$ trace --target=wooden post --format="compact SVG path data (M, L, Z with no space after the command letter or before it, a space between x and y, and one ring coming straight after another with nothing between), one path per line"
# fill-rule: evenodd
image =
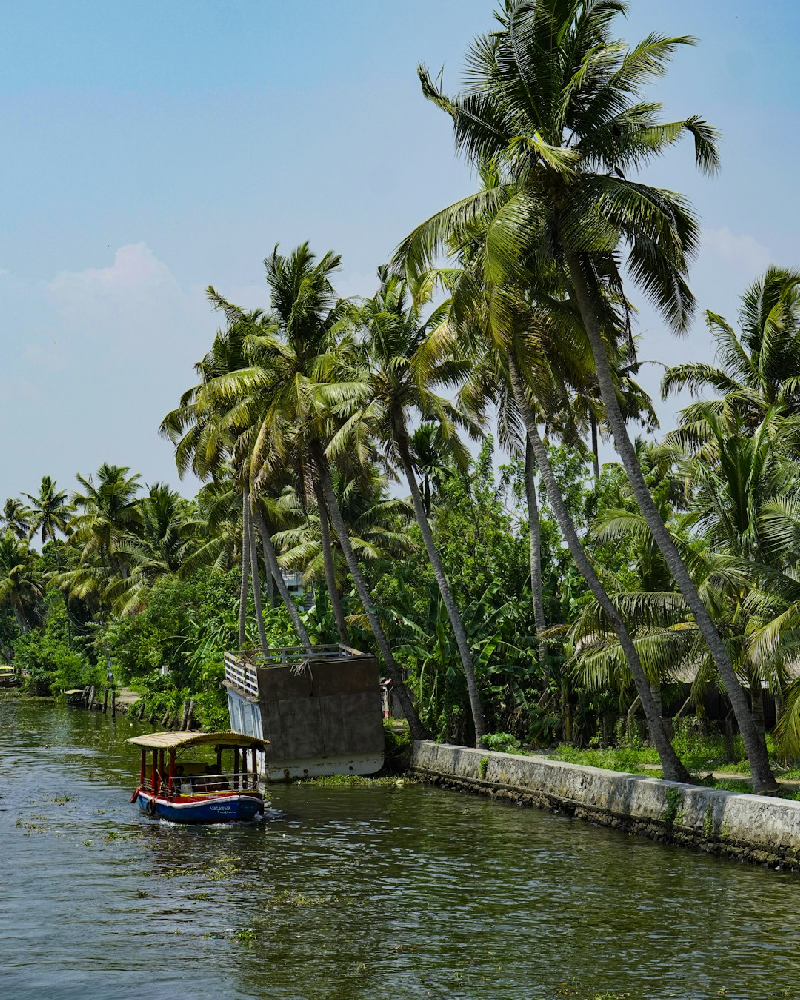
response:
M107 714L109 697L109 689L106 685L104 692L103 710L102 708L103 714Z
M145 780L146 762L146 750L143 746L141 749L140 782L140 787L144 787Z
M175 766L175 757L176 753L174 749L170 750L169 761L168 790L168 794L170 798L173 796L173 781Z
M87 706L88 710L91 711L93 707L95 696L95 688L93 684L89 689L88 703Z
M116 690L114 687L112 690L111 697L112 715L112 719L115 720L116 716Z
M233 751L233 762L234 788L239 789L239 749L235 747Z
M152 759L152 767L151 776L150 791L155 795L158 751L153 748Z
M258 782L257 779L257 769L256 750L254 746L251 750L251 754L252 770L253 775L252 784L253 789L257 789Z

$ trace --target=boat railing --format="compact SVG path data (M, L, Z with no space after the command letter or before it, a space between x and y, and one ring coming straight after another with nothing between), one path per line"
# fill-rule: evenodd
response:
M174 775L172 779L172 795L203 795L228 794L232 791L258 791L259 785L258 775L252 772L231 773L198 775ZM156 775L155 786L155 794L167 797L170 793L170 781L168 775ZM142 789L151 793L154 787L151 774L147 774Z

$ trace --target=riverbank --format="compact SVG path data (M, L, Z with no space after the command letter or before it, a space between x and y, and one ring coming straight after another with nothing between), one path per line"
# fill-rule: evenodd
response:
M410 771L415 778L440 787L459 789L570 815L604 826L749 862L800 871L800 802L733 792L590 767L534 756L524 756L418 741L413 744Z

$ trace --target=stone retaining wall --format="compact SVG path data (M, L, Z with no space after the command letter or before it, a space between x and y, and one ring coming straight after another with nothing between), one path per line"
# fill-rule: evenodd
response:
M607 826L740 859L800 871L800 802L729 792L583 766L532 756L520 756L417 740L413 747L410 772L426 782L562 812Z

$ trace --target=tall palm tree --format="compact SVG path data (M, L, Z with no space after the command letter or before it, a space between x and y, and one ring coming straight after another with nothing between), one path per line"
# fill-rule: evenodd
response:
M252 401L251 434L246 440L246 463L256 495L275 477L277 471L291 470L299 493L305 496L310 488L315 496L319 513L326 581L333 603L336 592L330 528L335 531L379 649L415 738L425 733L405 687L353 549L332 484L331 470L325 450L336 411L353 392L347 384L335 381L332 376L349 344L341 335L343 318L348 306L337 299L329 276L339 265L339 257L331 251L318 260L305 243L285 257L276 248L265 263L277 333L258 333L247 338L250 366L204 387L208 398L230 408ZM336 620L343 642L347 634L343 615L339 607Z
M459 253L466 266L455 284L450 326L456 338L467 336L470 342L482 336L501 385L507 384L525 430L563 537L578 568L618 638L633 677L665 775L676 781L689 778L669 741L645 671L625 620L607 593L584 548L552 468L538 425L540 412L559 405L568 392L567 381L580 356L584 329L567 302L565 309L553 293L553 288L543 287L537 291L545 306L534 300L530 292L504 283L498 288L491 283L492 265L491 228L495 221L496 207L490 203L483 208L483 219L473 216L469 224L469 243ZM458 242L458 227L451 231L450 242ZM553 351L552 344L557 341L563 346L560 352ZM559 368L554 361L563 361Z
M615 332L608 318L608 292L622 289L620 263L626 251L628 273L677 332L686 329L695 304L686 280L688 264L698 243L698 226L685 200L671 192L627 179L626 172L636 171L687 133L694 138L697 166L710 173L717 169L716 133L698 115L671 124L658 121L659 104L639 100L644 84L664 73L672 52L692 39L651 35L630 50L610 36L613 16L626 10L625 0L507 0L499 14L500 30L478 39L470 48L467 88L463 95L448 99L423 68L420 72L424 93L452 117L457 147L476 163L494 161L500 165L510 198L494 231L496 278L519 271L522 259L535 270L556 261L568 278L590 343L600 393L614 440L639 506L703 634L728 692L748 753L757 790L775 788L764 741L755 726L727 649L650 495L616 395L606 339ZM442 215L406 243L406 258L425 264ZM488 200L485 195L456 205L449 212L468 217Z
M31 513L30 536L40 531L41 541L43 545L48 539L55 540L57 533L64 535L68 534L69 519L73 509L67 499L67 491L57 489L55 481L49 476L43 476L38 496L24 494L32 504Z
M216 480L223 470L232 468L237 482L241 509L241 540L240 549L241 575L239 611L239 646L244 648L247 605L250 581L252 577L255 613L262 652L266 653L266 637L261 604L261 594L248 474L243 457L247 449L242 444L250 425L252 400L245 397L232 408L208 389L248 366L249 360L245 348L246 339L255 334L269 335L273 327L272 320L261 310L246 312L228 302L210 286L207 295L213 306L226 314L227 328L218 330L210 351L194 366L200 381L183 394L179 405L162 420L160 432L175 444L177 465L181 477L189 467L199 478ZM212 551L207 547L200 559L208 558Z
M459 455L453 453L449 442L443 436L440 426L432 421L423 421L411 434L411 447L415 470L422 478L422 492L426 515L430 517L432 509L432 488L437 489L443 479L451 469L453 460L458 464Z
M415 364L415 356L445 313L439 308L423 319L422 307L430 298L431 282L420 282L411 295L407 282L382 267L379 271L381 287L374 297L363 302L360 319L364 335L364 366L358 361L352 380L361 384L360 398L356 404L350 403L351 414L332 440L329 452L334 455L351 447L353 432L367 424L385 445L385 458L400 465L409 488L414 512L453 632L466 678L477 747L482 745L485 732L485 718L467 634L435 542L415 473L409 418L412 409L428 420L435 420L446 439L454 439L456 426L475 427L469 417L432 388L438 384L453 384L465 372L465 363L449 360L432 368L428 364L425 379Z

